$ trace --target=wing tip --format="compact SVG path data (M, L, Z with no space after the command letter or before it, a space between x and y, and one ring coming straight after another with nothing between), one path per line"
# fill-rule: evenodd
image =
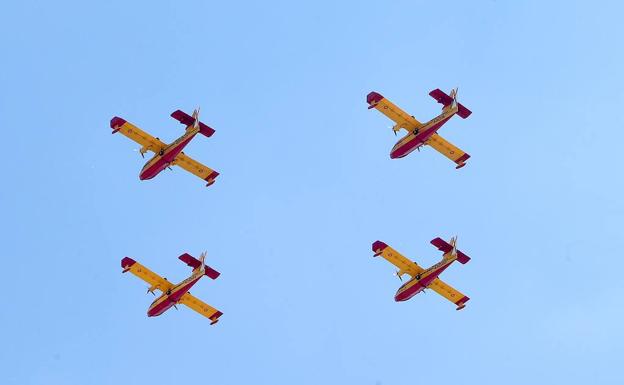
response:
M127 269L129 268L137 262L131 258L127 257L124 257L121 261L121 266L123 269Z
M110 124L110 126L114 131L115 132L123 125L127 122L126 120L120 117L116 116L115 116L111 119Z
M381 241L377 240L372 245L372 251L376 253L379 253L389 246L385 243Z
M466 161L472 156L468 155L470 154L464 153L461 157L454 161L457 164L456 169L459 169L465 166L466 165Z
M368 109L374 108L384 97L380 94L374 91L371 91L367 96L367 102L369 105Z
M212 325L216 324L219 320L219 316L220 317L224 314L220 311L218 311L210 317L209 318L211 321L211 325Z
M220 175L219 172L215 171L214 171L204 179L207 182L206 187L207 187L213 184L218 176Z
M464 296L458 301L454 303L458 306L456 310L460 310L466 307L465 303L471 299L467 296Z

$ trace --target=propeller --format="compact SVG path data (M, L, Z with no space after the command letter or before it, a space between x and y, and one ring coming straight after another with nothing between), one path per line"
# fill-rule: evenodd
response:
M144 151L143 153L142 149L133 149L134 152L139 152L142 157L143 159L144 157Z
M399 271L397 271L393 274L398 277L401 282L402 282L402 277L400 273L400 269Z
M148 288L147 291L147 293L150 293L154 295L155 297L155 294L153 290L150 289L152 288Z

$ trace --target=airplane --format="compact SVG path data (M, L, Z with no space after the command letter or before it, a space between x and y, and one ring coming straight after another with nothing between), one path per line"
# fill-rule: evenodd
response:
M368 109L375 108L396 123L392 128L395 134L404 128L408 133L395 144L390 153L390 159L405 157L413 151L425 145L429 145L448 158L456 163L456 169L464 167L470 156L440 136L436 133L455 113L465 120L472 112L457 101L457 89L453 89L449 96L438 88L428 93L439 103L443 105L442 113L428 122L423 124L388 100L377 92L370 92L367 96Z
M125 256L121 261L122 273L130 272L151 285L146 291L155 295L154 291L158 290L163 293L154 300L148 309L147 313L148 317L154 317L160 315L172 307L177 308L176 304L183 304L211 320L211 325L217 323L219 318L223 313L214 308L191 295L189 291L191 287L197 283L197 281L205 275L214 280L221 274L210 267L205 265L204 259L207 253L203 252L198 260L187 253L181 255L179 258L189 266L193 268L191 276L176 285L172 283L137 262L131 258Z
M385 259L399 268L396 274L402 282L402 275L407 274L413 277L400 287L396 293L395 298L395 302L406 301L428 288L433 290L458 306L456 310L462 310L469 298L439 279L439 275L446 269L456 260L463 264L468 262L470 258L456 248L457 237L452 237L449 243L438 237L432 240L431 243L444 253L441 261L426 269L424 269L415 262L409 260L394 249L383 242L378 240L371 245L374 253L374 258L380 255Z
M135 126L124 119L116 116L111 119L110 126L113 130L112 134L119 132L142 146L139 151L142 157L148 150L156 154L144 165L139 175L139 180L146 180L151 179L170 166L176 165L193 174L207 181L206 187L212 185L219 173L187 156L182 151L187 144L199 133L207 137L213 136L215 130L199 121L199 109L195 109L191 117L180 109L173 112L171 116L186 126L185 133L172 143L166 144Z

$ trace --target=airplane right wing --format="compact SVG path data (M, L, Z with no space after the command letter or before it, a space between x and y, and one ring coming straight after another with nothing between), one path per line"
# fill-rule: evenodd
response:
M151 285L148 291L160 290L161 292L165 292L170 289L174 286L173 284L147 268L134 260L128 257L124 257L121 262L121 265L123 269L123 273L128 272L128 271L146 282Z
M423 272L425 270L414 262L406 258L394 249L383 242L379 241L373 242L372 248L376 256L380 255L389 262L399 268L397 274L399 277L404 274L407 274L413 277Z
M436 278L428 287L458 306L456 310L460 310L464 308L466 303L470 298L455 289L438 278Z
M146 150L156 153L167 146L166 144L123 119L116 116L111 119L110 126L113 130L113 134L120 132L125 136L141 145Z
M446 140L436 133L434 133L425 143L429 145L442 154L457 164L456 168L458 169L466 165L465 164L466 160L470 158L470 155L466 153Z
M375 92L370 92L367 97L367 101L369 104L369 109L374 108L376 109L395 122L397 124L392 128L396 133L402 128L406 129L409 133L422 126L420 122L412 116L408 114L397 106L381 95Z
M188 292L180 298L178 303L183 304L195 311L211 320L211 324L215 324L223 313L193 296Z
M209 186L214 183L215 180L219 173L193 159L181 152L181 153L177 155L175 159L174 164L191 173L203 179L207 182L206 186Z

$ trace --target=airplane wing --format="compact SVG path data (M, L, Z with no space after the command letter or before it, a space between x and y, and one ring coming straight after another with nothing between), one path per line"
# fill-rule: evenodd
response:
M456 168L460 168L466 165L465 164L466 160L470 158L470 155L464 152L460 149L449 142L436 133L434 133L425 143L429 145L442 154L457 164Z
M113 133L121 132L125 136L138 143L144 148L155 153L166 147L166 144L130 123L119 117L113 117L110 123L111 128L113 129Z
M219 173L189 157L182 152L177 155L175 159L174 164L191 173L207 181L207 186L211 185L215 180Z
M212 321L211 324L218 322L218 319L223 313L214 308L193 296L188 292L180 298L178 303L183 304L202 315L208 318Z
M428 287L458 306L457 310L460 310L465 307L465 304L470 298L461 293L438 278L436 278Z
M423 125L420 122L412 116L408 114L397 106L381 95L375 92L371 92L367 97L367 101L369 104L369 109L374 108L376 109L395 122L397 124L392 128L396 133L401 127L411 132Z
M375 252L375 256L381 255L385 259L394 265L399 268L397 275L407 274L413 277L423 272L425 270L414 262L408 259L402 255L394 249L383 242L379 241L374 242L372 247L374 252Z
M128 271L146 282L151 285L150 291L156 290L160 290L161 292L165 292L170 289L174 286L173 284L134 260L128 257L124 257L121 262L121 265L123 269L123 273L128 272Z

